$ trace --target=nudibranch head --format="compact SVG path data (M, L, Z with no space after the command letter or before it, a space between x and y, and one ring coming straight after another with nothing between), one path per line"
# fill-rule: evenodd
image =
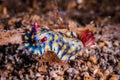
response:
M35 54L36 53L41 53L42 51L41 52L42 47L41 49L42 46L40 45L44 45L43 46L47 43L45 42L49 40L49 35L45 32L47 31L41 28L42 29L38 30L38 24L36 21L32 27L31 25L31 28L27 30L26 29L26 34L24 36L24 43L25 49L29 50L31 54L32 53ZM40 55L41 54L39 54L39 55Z

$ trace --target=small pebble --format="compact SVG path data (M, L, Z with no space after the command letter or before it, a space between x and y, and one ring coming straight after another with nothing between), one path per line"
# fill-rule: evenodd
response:
M97 73L101 78L103 78L103 74L99 69Z
M89 73L87 72L83 72L81 75L85 77L90 77Z
M109 80L118 80L118 76L116 75L112 75Z
M7 70L13 71L14 67L13 69L12 65L5 65L7 66Z
M77 75L74 75L74 79L77 80L81 80L81 78L79 74L75 74Z
M42 66L43 67L39 67L38 70L39 72L43 73L47 73L47 71L46 67Z
M119 47L120 43L117 41L116 40L113 44L114 47Z
M92 65L90 61L87 61L86 65L89 67L93 66Z
M97 63L97 61L95 57L94 56L90 56L89 61L90 61L95 64Z
M73 68L69 68L67 71L68 73L73 74L78 74L79 72L79 71Z
M109 41L105 41L105 42L109 49L110 48L114 45L111 44L113 43Z
M30 75L34 75L33 69L32 71L30 68L29 73L30 71Z
M101 47L105 46L105 43L104 42L100 42L97 44Z
M36 73L36 77L40 77L42 75L40 73Z

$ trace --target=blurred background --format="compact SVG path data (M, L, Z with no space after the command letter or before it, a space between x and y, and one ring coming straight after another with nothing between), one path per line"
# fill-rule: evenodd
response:
M0 14L1 18L7 18L11 16L16 15L21 12L27 12L31 14L46 14L50 11L58 11L58 13L63 14L60 16L65 15L62 17L68 17L76 21L80 24L83 25L88 24L92 21L93 21L98 24L116 24L120 23L120 0L0 0Z
M120 0L0 0L0 80L120 80ZM64 64L64 62L60 67L61 61L55 54L51 54L49 51L45 56L39 56L31 55L28 50L27 52L24 48L22 37L22 36L26 31L25 29L29 27L34 24L35 21L38 22L39 27L42 27L55 30L57 31L61 30L61 32L66 31L71 31L79 33L79 32L83 30L88 29L94 33L95 37L95 44L89 48L84 52L82 54L78 55L77 59L73 61L69 61Z

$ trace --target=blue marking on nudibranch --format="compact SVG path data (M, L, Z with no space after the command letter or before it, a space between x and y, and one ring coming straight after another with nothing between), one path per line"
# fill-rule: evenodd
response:
M70 46L66 46L68 47L66 48L64 53L61 55L60 59L62 59L67 53L70 48Z
M70 58L74 55L70 54L68 58L68 60L69 62Z

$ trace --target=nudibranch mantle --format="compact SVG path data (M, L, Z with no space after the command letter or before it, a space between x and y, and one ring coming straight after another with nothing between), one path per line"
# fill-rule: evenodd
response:
M24 44L26 49L30 51L30 53L42 56L45 52L50 51L56 52L54 53L62 60L74 60L76 57L76 53L81 51L84 47L84 46L83 42L79 39L78 40L76 34L77 36L77 34L73 32L66 32L64 33L60 32L56 32L52 30L46 29L45 28L35 29L38 28L34 25L32 28L27 31L24 37L25 37Z

